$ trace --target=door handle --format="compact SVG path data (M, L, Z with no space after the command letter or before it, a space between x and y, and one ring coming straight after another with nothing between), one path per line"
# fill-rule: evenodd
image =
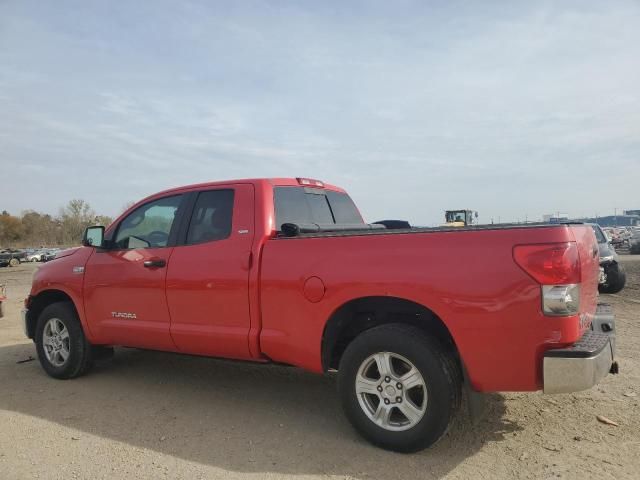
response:
M163 259L155 258L151 258L153 259L146 260L143 262L143 266L147 268L162 268L166 266L166 261Z

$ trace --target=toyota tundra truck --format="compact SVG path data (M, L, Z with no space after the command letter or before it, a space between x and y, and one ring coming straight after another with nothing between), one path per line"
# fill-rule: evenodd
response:
M616 374L614 317L610 307L598 304L599 257L596 239L591 226L577 223L420 228L392 228L366 223L351 199L343 189L308 178L274 178L205 183L172 189L150 196L132 206L108 227L88 227L81 247L62 252L37 270L23 313L25 334L34 340L41 367L53 378L68 379L87 373L96 359L107 356L118 346L294 366L319 374L336 371L338 390L346 417L360 434L377 446L406 453L430 446L446 432L465 395L476 399L486 392L542 390L551 394L589 389L610 372Z

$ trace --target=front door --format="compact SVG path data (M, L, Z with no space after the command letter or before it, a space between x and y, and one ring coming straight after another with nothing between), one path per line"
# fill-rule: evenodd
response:
M248 184L236 184L198 192L188 225L172 254L167 275L167 297L171 319L171 335L178 349L187 353L221 357L246 359L251 358L248 341L250 326L249 295L248 288L251 250L254 233L254 195L253 186Z
M109 248L94 251L86 264L84 281L85 313L93 334L103 343L163 350L175 350L170 333L170 320L165 291L167 270L171 260L178 228L177 215L184 195L175 195L151 201L139 207L124 218L116 228Z

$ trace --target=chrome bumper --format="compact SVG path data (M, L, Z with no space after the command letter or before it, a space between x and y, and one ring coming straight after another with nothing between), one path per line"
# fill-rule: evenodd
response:
M609 373L617 373L618 368L615 359L615 320L611 308L607 305L599 305L592 325L592 329L586 332L580 340L569 348L550 350L544 353L543 368L543 391L548 394L567 393L589 389L598 383Z

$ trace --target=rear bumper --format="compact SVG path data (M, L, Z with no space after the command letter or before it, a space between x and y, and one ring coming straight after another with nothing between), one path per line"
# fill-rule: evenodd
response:
M610 305L600 304L597 309L591 328L573 345L567 348L550 350L545 352L543 362L543 391L550 394L574 392L589 389L598 383L610 372L617 373L617 364L615 360L615 319Z

